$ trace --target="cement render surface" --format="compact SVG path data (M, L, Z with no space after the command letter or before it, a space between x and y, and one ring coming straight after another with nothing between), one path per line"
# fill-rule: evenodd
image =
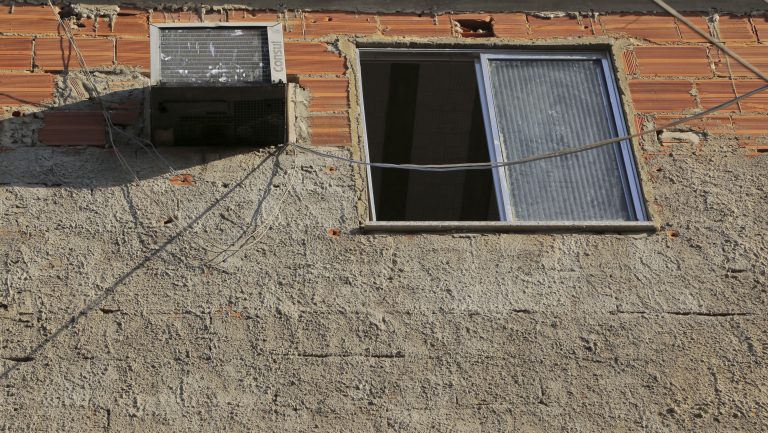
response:
M171 186L166 166L135 145L120 143L120 148L140 180L132 183L109 149L39 146L34 139L42 121L31 115L0 119L0 193L0 431L168 431L469 432L768 431L768 322L766 313L768 258L766 156L749 158L733 139L704 137L695 145L684 142L666 149L645 142L650 161L637 157L651 214L662 230L647 234L363 234L359 228L366 204L363 171L307 154L282 154L277 165L268 151L166 148L161 152L179 172L193 175L195 186ZM93 110L58 83L56 105ZM131 80L146 84L130 70L96 80ZM137 98L133 89L109 95L116 103ZM249 245L222 263L219 250ZM351 59L352 43L341 40L337 47ZM299 121L297 137L306 138L306 124ZM352 106L353 130L358 130L357 107ZM360 158L358 146L340 153ZM274 214L270 230L257 231ZM297 117L306 116L306 106L298 105ZM357 100L352 77L350 100Z
M265 151L224 154L183 148L163 154L197 182L193 187L172 187L159 164L140 149L123 148L142 181L131 184L108 150L29 147L0 154L0 369L0 431L404 431L749 431L768 430L766 280L768 263L766 157L748 158L732 143L708 142L697 151L685 146L655 160L649 169L662 168L646 181L656 221L677 231L638 235L599 234L431 234L371 235L358 232L358 200L363 197L351 168L312 156L283 154L277 169ZM255 244L223 263L209 263L218 248L228 248L250 227L255 212L270 216L287 187L289 193L271 229Z

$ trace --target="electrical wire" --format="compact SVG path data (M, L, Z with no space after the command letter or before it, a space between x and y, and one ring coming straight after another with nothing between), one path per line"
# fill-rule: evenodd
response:
M689 20L662 0L650 0L685 24L693 31L701 36L724 52L747 69L754 73L759 77L768 82L768 75L767 75L751 64L745 59L719 41L696 26Z
M130 166L125 158L114 143L114 138L112 134L113 125L110 114L106 108L101 94L90 70L71 33L70 29L61 18L56 9L50 0L48 0L48 4L54 16L63 30L65 35L69 41L70 46L75 53L79 64L89 82L88 83L91 87L92 91L96 93L97 99L100 103L105 122L108 127L107 132L109 142L116 156L123 167L135 180L139 180L137 174Z
M582 152L661 131L705 116L720 110L762 91L768 90L768 84L699 113L669 123L665 125L624 136L603 140L580 146L566 148L551 152L531 156L511 161L480 163L436 164L407 164L379 163L357 160L323 152L317 150L299 143L287 143L308 153L353 164L379 168L402 169L407 170L433 172L490 169L505 167ZM52 3L48 0L48 4L65 32L92 87L98 96L107 125L110 141L119 160L134 178L139 179L114 144L112 131L116 131L137 142L145 150L152 153L170 169L171 173L176 172L170 163L157 151L156 147L151 141L135 136L115 127L101 97L92 75L70 32L56 11ZM746 67L768 81L768 77L735 53L696 27L676 11L661 0L651 0L680 20ZM149 144L150 150L143 144Z
M289 193L293 188L299 175L298 164L294 155L293 165L290 171L290 179L282 194L275 204L273 212L263 220L260 226L239 241L237 246L232 247L221 250L209 263L215 265L222 264L226 262L236 255L258 243L269 231L277 216L281 213L283 204ZM279 155L275 157L279 158Z
M412 164L377 163L348 158L320 151L298 143L290 143L288 144L307 152L319 156L333 159L353 164L379 168L399 169L429 172L439 172L473 170L492 169L510 166L587 151L592 149L658 132L667 129L695 120L721 110L742 100L764 91L768 90L768 84L718 105L696 114L682 118L664 125L642 131L637 133L600 141L576 147L571 147L551 152L539 154L515 160L499 162L447 164L434 164L430 165Z

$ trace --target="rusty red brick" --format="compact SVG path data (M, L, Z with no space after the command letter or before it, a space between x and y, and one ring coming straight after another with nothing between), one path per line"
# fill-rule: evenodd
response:
M347 78L301 78L299 84L311 92L310 112L338 112L347 111L349 107L348 92L348 87L349 83Z
M83 145L106 146L106 123L102 112L94 111L51 111L45 113L43 119L43 126L38 132L38 138L41 143L48 145Z
M42 34L46 35L55 34L59 34L59 23L57 18L49 6L45 5L25 5L15 4L14 6L0 5L0 33L25 34L35 35Z
M346 65L345 61L340 54L329 50L329 45L324 43L306 42L293 42L289 41L285 43L286 64L288 74L303 74L310 75L314 74L333 75L343 75L346 70Z
M708 41L683 22L679 20L675 20L682 39L685 42L706 42ZM686 14L682 15L697 28L706 34L711 35L711 32L706 18L702 15Z
M16 106L17 105L35 105L49 101L53 99L54 82L53 75L40 73L0 73L0 105Z
M528 16L528 22L531 34L535 38L579 37L593 34L589 19L578 19L570 16L547 18L542 18L534 16Z
M169 178L170 183L175 186L194 186L196 183L192 175L190 174L181 174L179 175L175 175Z
M112 121L115 125L128 126L133 125L137 123L141 114L139 108L134 110L118 110L110 111L110 117Z
M30 70L32 66L32 38L14 37L0 37L0 69L17 69Z
M635 53L638 64L638 70L640 75L671 76L712 76L713 74L707 54L707 47L693 46L665 46L661 47L635 47Z
M736 97L733 83L729 80L705 80L703 81L696 81L696 87L698 91L699 97L702 107L707 108L713 107ZM725 111L738 111L738 105L735 104L725 109Z
M149 39L139 40L120 39L116 41L117 64L122 65L131 66L140 68L143 70L149 70L150 66L150 46Z
M674 128L678 129L695 131L718 135L733 134L734 132L733 125L731 120L731 116L727 114L716 114L689 121ZM681 119L682 115L658 115L654 117L656 127L662 127Z
M632 102L636 111L641 112L678 112L696 108L696 101L691 93L693 90L693 83L683 80L632 80L629 84Z
M241 10L227 10L227 19L231 22L260 22L271 23L279 21L279 14L275 11L260 11L239 9Z
M681 40L677 25L673 17L665 15L637 14L610 14L608 15L598 16L598 20L607 35L624 35L636 38L645 39L654 42L675 42Z
M494 33L497 37L510 38L530 38L530 33L526 15L522 13L497 13L492 15Z
M304 13L304 36L309 37L320 37L337 34L354 35L364 35L373 34L378 32L378 26L375 15L343 12L335 12L331 13Z
M756 75L744 67L734 59L729 59L727 55L719 50L715 49L713 56L717 75L728 77L732 74L736 77L745 77L756 78ZM743 58L759 70L765 72L768 68L768 45L756 45L752 46L729 46L734 52Z
M71 69L80 69L81 67L74 49L66 37L55 37L53 38L37 38L35 44L35 65L47 71L59 71ZM112 40L99 38L77 38L75 42L83 56L89 68L112 66L114 62L114 44Z
M757 112L768 113L768 91L764 91L743 99L740 103L741 109L746 112ZM767 84L766 82L758 80L742 80L734 82L736 89L736 95L740 96ZM765 118L766 126L765 128L768 132L768 115Z
M622 53L627 75L636 75L638 72L638 60L636 56L634 51L628 50Z
M768 136L768 128L766 128L767 115L744 115L742 116L733 116L732 120L736 133L740 135L757 136Z
M765 13L761 16L755 16L751 17L751 21L754 27L758 41L762 43L768 43L768 13Z
M718 31L720 36L723 41L733 43L757 43L757 37L753 30L752 25L749 18L747 17L732 15L720 15L717 25Z
M326 115L322 116L314 116L310 117L310 123L312 139L312 144L316 145L339 146L347 146L351 145L351 133L349 120L349 116L341 116Z
M402 36L425 37L448 37L453 35L451 21L449 16L433 16L425 14L413 15L388 14L380 16L381 32L386 36Z

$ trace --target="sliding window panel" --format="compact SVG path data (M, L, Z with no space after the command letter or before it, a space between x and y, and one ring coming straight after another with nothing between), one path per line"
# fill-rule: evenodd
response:
M524 58L497 58L489 56L485 60L497 138L504 160L510 161L587 144L617 136L617 120L614 114L602 60L598 58L548 58L544 57ZM585 151L506 167L506 176L511 212L507 219L522 221L572 221L635 220L621 146L616 144Z

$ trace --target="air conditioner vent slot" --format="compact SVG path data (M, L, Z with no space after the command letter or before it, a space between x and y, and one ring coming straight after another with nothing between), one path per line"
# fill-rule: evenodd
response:
M256 147L283 144L286 139L286 85L270 85L268 86L234 87L168 87L158 86L151 89L152 112L151 120L154 142L161 145L192 146L200 145L209 146L243 146Z
M161 28L159 49L160 55L160 81L169 84L216 84L229 85L239 83L267 83L271 82L268 35L266 27L219 27L175 28Z

